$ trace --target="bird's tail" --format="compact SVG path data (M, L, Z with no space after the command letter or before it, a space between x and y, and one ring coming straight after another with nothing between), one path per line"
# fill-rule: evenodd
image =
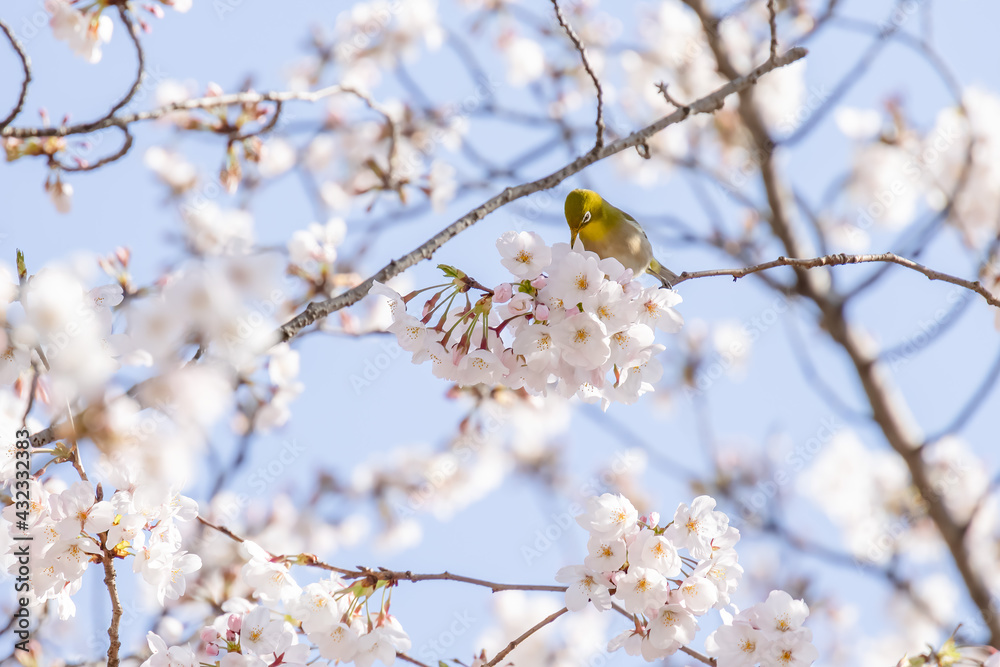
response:
M655 259L651 261L647 272L657 277L666 288L672 288L674 284L678 281L679 276L668 269L661 264Z

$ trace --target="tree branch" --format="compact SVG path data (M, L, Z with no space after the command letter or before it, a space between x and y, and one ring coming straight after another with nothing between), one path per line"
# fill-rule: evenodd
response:
M26 99L29 85L32 79L32 74L30 60L23 48L23 46L6 23L0 20L0 29L7 37L21 62L23 74L23 78L18 99L14 107L8 115L2 120L0 120L0 130L6 128L19 114L22 110Z
M750 87L762 76L773 70L787 65L804 57L808 51L797 46L772 61L766 62L747 74L736 78L714 92L630 135L579 157L556 172L534 181L506 189L453 223L417 248L398 260L394 260L356 287L331 299L312 303L301 313L278 329L277 341L288 341L304 328L336 311L360 301L368 292L376 281L384 282L423 260L428 259L447 241L504 205L539 191L550 189L597 161L644 143L650 137L669 126L680 122L692 114L713 112L721 107L726 97Z
M767 7L769 15L770 43L770 57L772 60L776 57L778 45L777 34L775 0L767 0Z
M133 137L127 126L118 128L124 133L123 142L119 150L112 154L100 159L91 165L84 162L76 166L70 166L60 163L53 155L52 162L58 165L60 169L66 172L82 172L95 170L108 164L116 161L127 155L133 144Z
M350 94L362 100L371 108L389 119L384 109L379 105L366 93L348 86L334 85L315 91L289 91L261 93L247 92L197 98L176 102L150 110L114 116L107 116L92 122L57 127L5 128L0 132L0 136L22 138L85 134L113 126L122 127L133 123L157 119L178 111L206 110L224 106L277 102L300 101L315 102L337 94Z
M482 667L494 667L513 650L520 644L536 632L552 622L562 615L569 611L565 607L550 615L541 621L511 642L492 659Z
M113 559L109 550L104 549L103 562L105 575L104 582L109 592L112 605L112 618L108 630L108 634L110 642L107 654L107 667L119 667L119 652L120 648L119 627L123 611L118 594Z
M947 546L972 600L978 608L991 635L990 644L1000 644L1000 616L995 612L989 588L982 576L973 569L968 548L964 541L965 532L948 510L944 499L933 483L922 455L920 435L914 429L908 407L891 384L865 336L847 321L843 299L832 293L826 285L810 278L811 274L797 266L796 291L816 303L822 314L822 325L834 341L839 344L851 360L872 409L873 417L887 441L907 465L914 485L927 505L927 511ZM802 246L794 233L788 211L786 189L772 158L774 143L753 100L753 89L746 89L741 93L740 116L764 157L760 165L761 176L771 210L770 223L772 231L791 255L800 255ZM718 19L711 14L703 0L684 0L698 15L720 71L727 78L733 79L735 71L718 32ZM925 269L908 261L886 260L916 269ZM980 293L975 283L956 283ZM990 296L987 300L993 305L995 300Z
M930 280L947 282L972 291L980 295L992 306L1000 308L1000 300L989 291L978 281L972 281L960 278L931 269L914 261L898 256L893 253L855 255L837 254L805 259L781 257L768 262L738 269L723 269L689 272L683 272L674 283L676 285L687 280L715 276L731 276L735 280L751 274L782 266L788 266L805 269L827 266L880 262L900 265L925 275Z
M604 134L605 126L603 118L603 89L591 65L584 45L573 29L565 19L561 10L558 0L551 0L554 8L557 20L568 36L579 53L585 70L590 77L596 89L597 103L596 133L595 150L604 147Z
M381 568L373 569L358 565L354 570L335 566L324 562L309 554L276 556L277 560L313 567L338 573L350 579L369 578L372 582L385 581L408 581L412 582L442 580L453 581L489 588L493 592L512 590L555 592L566 592L566 586L518 584L504 584L445 572L432 574L415 574L409 571L401 572ZM227 528L214 524L198 515L197 520L203 525L219 532L237 542L242 543L247 541Z
M126 4L122 3L118 5L119 15L127 30L127 33L133 44L136 50L137 60L137 68L135 78L130 88L124 96L110 109L104 118L111 118L118 111L128 104L134 97L141 87L145 69L145 58L144 51L136 33L135 27L126 9Z

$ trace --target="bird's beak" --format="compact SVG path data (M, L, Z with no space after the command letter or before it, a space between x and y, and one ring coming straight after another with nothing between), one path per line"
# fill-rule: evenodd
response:
M578 236L579 230L577 229L571 229L571 248L576 245L575 244Z

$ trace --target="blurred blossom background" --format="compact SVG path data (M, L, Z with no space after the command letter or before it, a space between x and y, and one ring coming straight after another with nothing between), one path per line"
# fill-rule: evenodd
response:
M11 303L5 316L1 438L11 437L31 384L22 325L45 331L53 369L28 423L39 431L85 409L79 447L91 478L110 489L133 473L176 485L197 502L200 514L275 553L311 553L338 565L455 573L506 583L553 584L556 570L582 561L588 535L571 520L591 494L623 493L642 514L657 510L669 521L678 503L711 494L739 530L744 579L733 603L746 608L780 588L807 602L820 665L892 665L956 634L966 644L989 644L991 627L971 594L966 569L990 601L1000 596L998 311L967 289L891 265L865 264L812 269L807 281L786 267L742 278L712 277L680 283L682 331L658 337L663 376L633 405L599 403L442 381L398 346L385 300L370 296L261 356L269 335L311 301L341 294L507 187L541 178L591 149L595 131L595 88L548 2L494 0L337 2L197 0L153 13L135 6L146 75L120 115L215 93L317 90L337 83L351 90L314 101L286 101L272 127L273 103L229 112L178 111L130 125L134 141L125 156L91 171L68 173L11 141L0 174L0 256L7 285L16 283L15 248L38 280L35 310ZM495 244L506 230L537 232L548 244L569 241L562 201L573 187L592 188L643 223L658 258L676 272L745 266L795 254L776 231L776 218L793 230L800 256L893 252L1000 294L1000 77L991 54L1000 6L990 1L777 1L778 52L802 44L809 56L762 76L745 101L759 125L750 129L735 94L716 113L696 115L649 138L647 159L632 148L600 161L553 188L502 206L388 284L400 294L443 282L437 263L455 266L489 287L510 279ZM695 11L679 0L620 2L586 0L561 5L600 79L608 143L674 111L655 84L683 106L714 91L727 80ZM105 115L136 78L135 47L115 10L110 38L78 44L56 37L42 1L15 0L0 13L31 59L33 76L24 108L11 128L78 123ZM475 590L454 582L401 583L391 607L414 643L410 655L429 664L493 653L564 603L557 593ZM154 588L121 566L123 656L141 656L148 629L180 642L213 608L208 601L243 595L237 544L192 522L181 527L203 567L162 614ZM511 654L515 664L623 664L639 659L604 650L626 619L590 610L561 618ZM36 634L49 664L99 659L110 614L99 571L88 571L70 621L50 613ZM766 2L710 2L729 66L741 75L768 59L769 32ZM65 294L118 282L135 290L109 310L113 355L92 335L58 337L62 324L36 321L49 307L58 319ZM122 147L123 132L110 128L68 137L56 156L63 165L90 166ZM0 50L0 111L15 105L21 82L21 62L6 43ZM943 508L962 545L959 566L931 506ZM3 576L0 619L14 611L13 579ZM936 493L929 500L912 483L915 465ZM665 664L697 664L680 653ZM52 475L73 483L65 465ZM706 620L693 647L714 627Z

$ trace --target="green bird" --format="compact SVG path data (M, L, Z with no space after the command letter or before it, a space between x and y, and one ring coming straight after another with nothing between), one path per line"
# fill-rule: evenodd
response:
M576 189L568 194L565 203L565 214L571 233L571 246L575 244L578 236L586 250L594 252L602 258L615 258L627 268L632 268L635 277L647 272L657 277L665 287L670 288L677 282L679 277L654 258L651 245L640 223L630 215L607 202L596 192L584 189Z

